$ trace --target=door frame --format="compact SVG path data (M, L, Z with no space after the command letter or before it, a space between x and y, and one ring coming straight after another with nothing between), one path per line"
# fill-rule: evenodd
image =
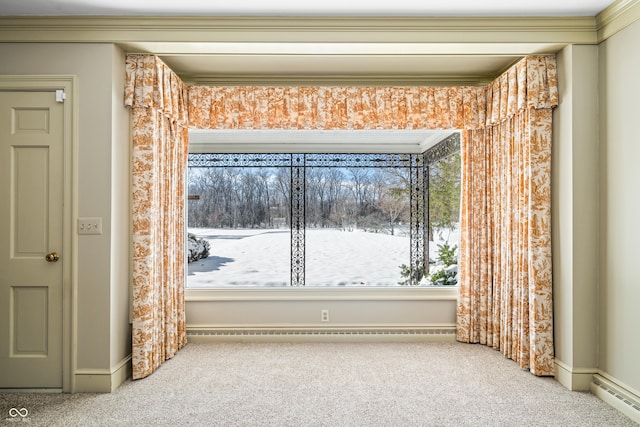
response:
M74 226L77 222L78 201L77 196L78 123L77 77L73 75L0 75L0 91L14 91L18 92L63 90L65 94L64 106L63 141L63 227L62 260L63 264L62 305L62 391L73 393L75 388L73 376L77 363L77 234Z

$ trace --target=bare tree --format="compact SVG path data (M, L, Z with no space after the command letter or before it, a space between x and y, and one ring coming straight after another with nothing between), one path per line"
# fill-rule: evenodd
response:
M362 215L366 215L366 210L370 201L371 177L371 169L367 168L348 168L347 173L350 179L345 185L348 187L352 194L357 208L358 214Z
M395 229L397 221L409 210L409 200L401 189L387 188L387 190L377 202L377 206L384 215L391 235L395 235Z

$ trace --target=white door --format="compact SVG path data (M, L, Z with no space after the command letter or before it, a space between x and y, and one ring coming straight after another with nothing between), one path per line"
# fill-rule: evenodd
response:
M62 388L63 382L62 374L63 264L65 254L61 253L63 241L63 185L64 111L63 104L56 102L55 92L22 92L0 91L0 388Z

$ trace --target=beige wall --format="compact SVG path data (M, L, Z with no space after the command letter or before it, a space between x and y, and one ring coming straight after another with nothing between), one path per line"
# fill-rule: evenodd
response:
M554 113L552 168L552 233L554 280L554 320L555 348L558 379L568 388L576 390L588 390L592 375L597 369L597 285L598 247L598 137L597 46L572 45L563 49L557 56L560 103Z
M129 133L130 125L130 117L129 110L124 105L125 71L125 55L119 48L112 48L112 97L111 106L112 110L111 169L112 204L111 211L112 222L111 243L111 297L110 316L111 322L110 367L117 367L131 351L130 302L130 253L129 249L131 244L130 233L130 137Z
M640 260L638 256L640 239L640 126L640 20L601 43L599 50L599 81L601 105L600 116L600 231L601 235L599 295L599 367L603 374L617 380L619 384L632 388L636 395L640 397L640 331Z
M457 288L417 289L372 288L364 289L340 289L320 288L286 289L265 290L187 290L187 332L214 332L221 329L288 329L292 328L309 329L367 329L394 328L447 329L452 335L455 328ZM329 310L329 322L321 321L321 310Z
M74 220L78 217L102 217L104 234L95 236L79 236L74 232L74 242L77 246L77 258L74 262L76 282L77 317L75 321L77 346L74 374L80 390L91 390L94 379L98 378L100 391L109 385L110 375L130 353L128 329L128 311L122 305L128 296L128 213L125 219L125 207L128 203L128 192L122 193L128 181L128 124L122 104L122 76L124 72L122 54L111 44L0 44L0 74L64 74L78 76L78 114L75 126L77 130L77 212L73 212Z

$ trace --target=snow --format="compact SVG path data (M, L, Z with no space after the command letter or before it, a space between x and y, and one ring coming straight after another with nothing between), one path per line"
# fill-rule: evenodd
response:
M410 263L410 242L406 233L389 234L368 232L363 230L343 231L339 229L306 229L305 286L396 286L403 279L400 273L400 265ZM224 287L270 287L290 285L291 243L291 232L287 229L188 229L199 238L206 238L211 244L210 257L188 264L188 288ZM458 232L453 232L430 244L430 257L435 258L438 244L448 239L451 244L458 244Z

